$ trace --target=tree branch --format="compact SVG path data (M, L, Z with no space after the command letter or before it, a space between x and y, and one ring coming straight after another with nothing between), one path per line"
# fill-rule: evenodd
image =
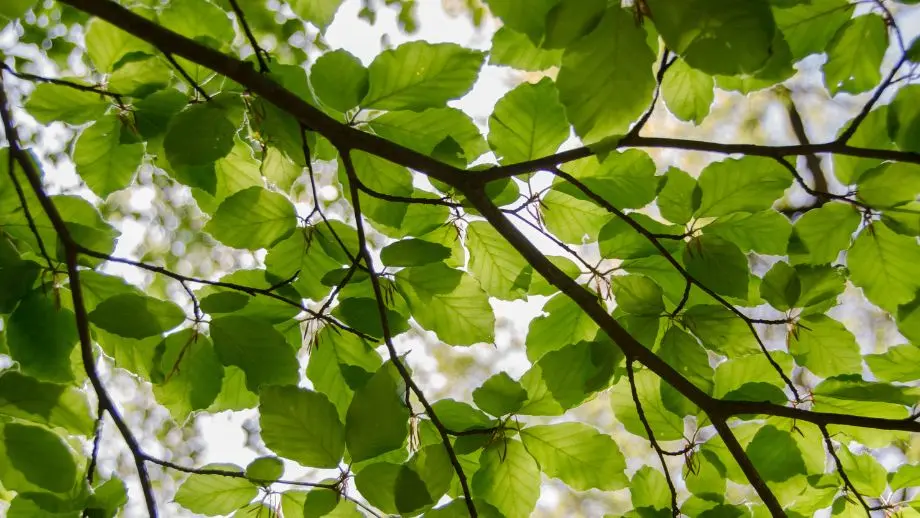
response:
M872 509L867 503L861 493L855 487L849 478L844 468L840 459L835 450L829 433L825 425L818 425L823 436L826 447L829 453L834 460L836 469L844 483L845 487L855 496L865 510L868 517L871 518Z
M643 409L638 393L635 380L633 364L634 360L631 358L626 358L626 364L627 374L633 399L639 419L645 430L651 445L658 456L671 496L671 502L672 516L676 517L680 515L680 509L677 502L677 491L672 480L666 461L664 452L655 437L654 431L648 421Z
M787 515L776 497L759 474L745 451L737 440L724 418L716 415L709 414L711 421L734 458L761 499L774 517L783 517Z
M391 360L402 378L418 399L432 423L438 431L448 456L460 483L471 518L477 518L478 514L472 499L472 494L465 474L450 440L450 434L445 426L438 417L423 392L414 381L409 372L401 361L392 341L392 335L389 325L386 305L377 274L374 270L372 257L368 248L362 218L357 176L350 154L351 149L339 146L338 150L345 170L349 180L350 195L356 221L356 228L359 245L359 252L368 268L371 283L377 304L385 344Z
M78 334L82 361L85 372L96 393L100 408L109 413L131 452L135 463L149 515L153 518L157 517L157 507L152 485L144 463L143 453L139 443L122 417L102 382L96 369L93 347L88 318L83 296L77 260L79 245L75 242L55 205L43 190L40 176L28 154L20 146L18 135L9 108L2 77L0 77L0 112L11 155L15 157L65 248L66 264Z
M743 321L757 342L761 350L773 368L788 387L797 401L801 400L800 396L794 384L771 355L756 329L751 319L720 295L691 275L681 263L675 259L661 243L657 237L622 211L617 208L582 182L570 174L554 167L551 172L574 186L596 203L625 222L649 241L668 262L684 277L687 282L695 285L708 295Z

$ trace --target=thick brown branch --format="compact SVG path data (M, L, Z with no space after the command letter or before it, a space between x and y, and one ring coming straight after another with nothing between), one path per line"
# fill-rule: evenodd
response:
M726 421L721 417L709 414L714 426L730 452L761 499L774 517L783 517L787 516L781 505L762 477L760 476L752 462L732 432Z

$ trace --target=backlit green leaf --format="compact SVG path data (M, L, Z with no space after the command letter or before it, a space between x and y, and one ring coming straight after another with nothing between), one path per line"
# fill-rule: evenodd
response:
M647 44L644 31L636 25L633 15L626 10L618 7L610 7L606 12L596 28L589 34L575 42L566 49L557 82L561 102L566 108L566 113L576 132L585 141L591 143L613 134L625 132L631 122L638 118L648 106L655 84L652 68L655 56Z
M504 163L521 162L553 154L569 136L570 131L563 107L559 102L558 93L552 81L546 78L535 84L524 83L508 93L496 104L495 109L489 119L489 142L492 148Z
M250 187L230 196L222 203L204 229L221 242L231 247L251 249L270 248L290 235L296 227L296 213L292 204L284 196L259 187Z
M320 468L333 468L337 466L343 454L345 446L343 435L343 427L335 408L323 394L291 386L267 386L261 390L259 407L261 435L267 447L279 455L292 459L305 466Z
M702 198L696 216L716 217L736 212L756 212L769 209L774 203L792 183L792 176L774 160L761 157L748 157L741 159L729 159L711 164L704 169L699 178L699 186L702 192Z
M381 367L365 386L358 390L348 410L345 422L345 439L352 461L357 462L375 457L401 447L406 438L408 430L409 411L399 394L396 378L398 374L395 367L388 363Z
M887 27L881 15L869 13L847 21L834 37L827 48L828 60L824 67L824 82L829 92L834 96L840 91L853 94L867 91L880 81L882 60L888 45Z
M369 89L361 104L365 108L393 110L422 110L426 108L441 107L449 100L461 97L468 92L476 78L484 58L482 53L466 49L454 44L433 44L418 41L401 44L397 49L383 51L369 66Z
M176 503L193 512L213 516L217 516L231 513L252 501L258 495L258 488L252 483L244 478L210 475L192 474L182 483L177 492L175 498ZM210 464L203 468L234 473L243 474L243 470L234 464Z
M472 489L476 495L494 506L507 518L527 518L533 510L540 493L540 467L521 442L513 439L503 439L489 446L482 454L479 467L472 479Z

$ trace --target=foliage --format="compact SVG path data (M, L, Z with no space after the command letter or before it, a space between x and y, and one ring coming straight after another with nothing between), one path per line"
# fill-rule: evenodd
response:
M292 0L278 13L279 2L223 0L134 1L129 9L109 0L12 1L0 2L0 21L19 41L3 56L0 106L6 143L0 152L0 493L9 517L129 515L143 507L125 488L138 483L150 517L170 499L151 479L151 465L185 477L172 500L187 511L206 515L276 513L286 516L530 516L549 480L603 500L607 511L627 516L809 516L825 508L835 515L917 515L920 356L920 177L917 42L906 42L897 22L912 1L784 0L487 0L486 6L502 23L488 51L417 40L386 49L368 63L323 41L342 0ZM146 385L179 426L221 411L253 411L264 453L246 466L220 462L197 467L155 456L110 379L113 367ZM498 301L543 307L528 326L519 373L488 366L488 374L440 391L418 367L427 345L445 346L448 363L493 346L507 350ZM786 116L798 143L724 142L661 135L662 120L685 121L679 128L724 124L717 111L746 101L766 98ZM865 93L834 139L812 144L796 103L796 69L816 71L833 102ZM152 192L173 244L134 258L117 251L131 217L130 198ZM475 88L486 63L534 73L499 99L487 120L477 121L452 103ZM99 467L111 421L125 442L135 471ZM661 149L689 158L710 151L703 166L682 168ZM411 33L417 23L410 2L398 2L400 24ZM63 189L55 171L71 164L80 183ZM601 402L605 419L588 419L583 411ZM64 146L48 145L44 137L56 127ZM373 22L376 7L368 1L360 16ZM469 1L477 25L485 6Z

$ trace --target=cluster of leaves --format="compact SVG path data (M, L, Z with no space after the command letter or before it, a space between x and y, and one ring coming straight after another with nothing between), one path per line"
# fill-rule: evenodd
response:
M877 459L876 451L895 444L914 462L920 351L920 289L920 99L912 74L919 50L903 42L890 5L881 0L860 11L846 0L640 0L627 7L605 0L490 0L487 6L502 22L488 54L447 43L409 42L381 53L367 67L344 49L307 53L262 48L265 34L285 43L308 23L322 32L334 19L340 0L290 0L286 23L262 1L177 0L126 9L107 0L61 0L59 23L80 25L79 58L91 71L86 78L53 79L23 72L5 63L0 106L7 146L0 150L0 351L13 365L0 372L0 479L11 516L115 516L128 500L123 481L96 473L99 423L107 414L129 446L151 517L159 501L145 469L151 463L190 473L174 498L184 509L208 515L274 512L272 494L284 516L360 516L360 512L431 516L529 516L536 506L543 473L578 491L630 489L633 516L806 516L830 507L835 516L865 515L878 510L912 517L920 466L906 462L890 473ZM708 116L717 89L744 94L776 87L795 74L793 65L819 52L828 56L821 68L828 93L873 94L834 142L776 147L640 136L660 95L671 116L698 124ZM265 254L256 268L227 272L217 280L190 277L161 266L112 255L120 231L97 210L103 200L132 185L142 169L189 189L215 245ZM258 408L261 440L274 453L244 467L221 463L195 469L153 457L142 448L96 370L100 355L152 386L157 401L180 423L195 413ZM499 371L473 389L471 400L428 400L393 341L414 329L430 331L440 342L460 348L495 342L496 319L490 301L544 298L543 314L530 323L525 345L530 368L518 379ZM24 147L7 98L21 80L34 83L21 111L41 125L61 123L80 131L67 155L88 193L49 195L40 161ZM446 104L470 91L487 59L492 65L556 73L512 89L495 105L485 136L467 114ZM630 471L615 439L586 423L556 418L603 394L626 432L649 440L662 465ZM865 354L840 318L839 298L849 286L858 300L891 316L906 341ZM184 288L188 305L152 295L105 271L116 262L171 279ZM674 167L662 172L645 149L658 147L738 155L712 163L695 176ZM0 17L17 31L50 7L18 0L0 4ZM341 474L319 481L284 479L284 460ZM557 254L545 255L519 231L526 227L553 242ZM784 196L803 189L814 202L791 208ZM344 199L324 202L322 172ZM558 152L572 131L587 146ZM684 456L681 473L670 473L665 456ZM897 61L884 78L882 60L891 47ZM883 93L899 86L889 106L876 106ZM806 156L807 176L792 159ZM294 203L304 188L312 203Z

